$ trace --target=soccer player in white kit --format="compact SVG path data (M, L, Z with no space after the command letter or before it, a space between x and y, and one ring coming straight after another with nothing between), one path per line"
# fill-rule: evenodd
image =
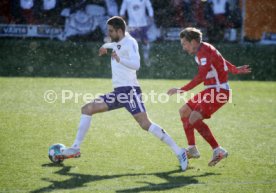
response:
M79 157L80 155L80 146L91 124L92 116L97 113L118 109L123 107L128 110L143 129L151 133L170 147L177 157L179 161L182 170L185 171L188 165L188 161L185 148L181 149L169 135L158 125L154 123L149 119L141 96L142 92L137 79L136 72L140 67L140 58L137 41L125 31L126 27L125 21L121 17L115 16L107 20L108 28L108 33L113 43L105 43L99 50L99 56L107 54L107 49L112 49L111 60L112 80L114 91L104 95L85 105L81 109L82 113L77 135L71 148L65 148L61 150L62 154L64 158Z
M129 32L134 38L142 43L143 53L144 58L146 66L150 66L149 55L150 50L150 46L147 34L149 24L148 21L148 17L149 15L149 21L153 23L154 12L150 0L123 0L120 11L120 16L125 16L126 11L128 14L128 24ZM146 11L148 15L147 17Z

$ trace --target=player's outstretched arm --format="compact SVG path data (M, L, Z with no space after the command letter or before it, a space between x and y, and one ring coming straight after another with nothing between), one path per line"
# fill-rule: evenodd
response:
M167 93L170 97L171 96L177 93L183 93L184 91L178 88L172 88L168 90Z
M249 65L245 65L237 67L229 62L230 61L225 60L227 67L230 73L231 72L233 74L246 74L251 73L251 67L250 69Z
M245 65L237 67L237 71L236 74L247 74L251 73L251 69L249 65Z

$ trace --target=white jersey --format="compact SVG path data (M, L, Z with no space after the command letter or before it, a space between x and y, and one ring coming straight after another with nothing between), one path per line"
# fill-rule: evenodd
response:
M118 42L109 43L105 43L102 47L107 48L109 48L116 52L120 59L120 60L119 64L115 59L111 58L112 82L114 88L126 86L139 86L139 84L137 78L136 72L140 67L140 57L139 53L138 44L136 40L127 33L123 39Z
M147 21L146 8L148 11L148 13L150 17L153 17L153 9L150 0L123 0L123 2L120 11L120 15L123 16L124 16L126 11L128 12L128 26L131 27L143 27L147 26Z

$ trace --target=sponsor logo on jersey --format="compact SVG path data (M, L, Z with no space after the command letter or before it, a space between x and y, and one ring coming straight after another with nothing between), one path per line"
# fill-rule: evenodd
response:
M207 64L207 59L206 58L201 58L200 60L202 66L203 64L203 66Z

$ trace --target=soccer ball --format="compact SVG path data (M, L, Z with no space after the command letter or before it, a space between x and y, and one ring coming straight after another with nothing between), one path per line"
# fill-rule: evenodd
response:
M61 148L65 148L65 145L61 144L57 143L59 144L54 144L49 147L48 154L49 159L54 163L62 163L64 159L62 155L61 154Z

